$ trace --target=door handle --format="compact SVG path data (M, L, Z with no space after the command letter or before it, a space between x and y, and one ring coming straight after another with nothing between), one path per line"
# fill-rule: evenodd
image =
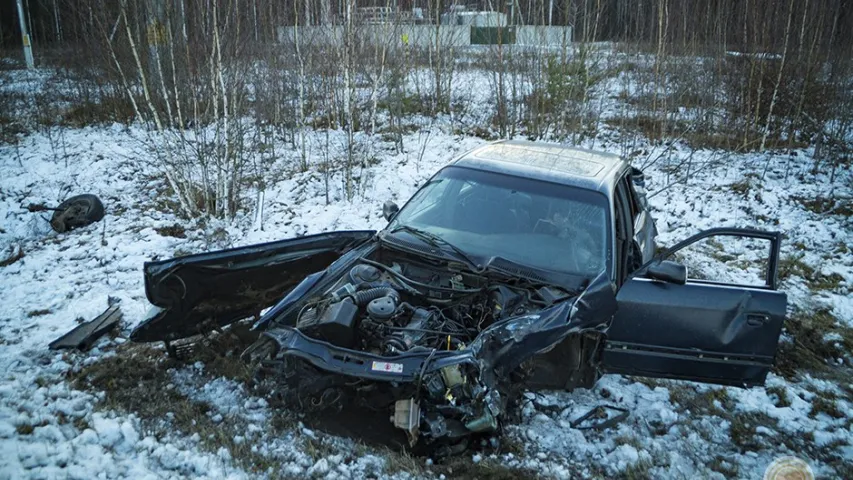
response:
M746 317L748 325L753 326L762 326L770 320L770 316L766 314L748 313Z

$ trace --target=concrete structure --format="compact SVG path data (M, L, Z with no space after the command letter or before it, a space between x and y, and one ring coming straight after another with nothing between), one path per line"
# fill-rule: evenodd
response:
M456 26L494 27L503 27L507 25L507 17L504 13L488 11L455 11L442 14L440 18L441 25Z
M471 31L475 28L490 28L467 25L425 25L380 23L367 26L356 26L355 36L361 43L388 46L392 48L405 46L419 48L424 48L434 44L437 33L442 47L466 47L471 45ZM572 26L515 26L506 28L513 28L516 45L528 47L562 47L572 43ZM303 45L338 45L344 41L344 26L334 25L332 26L314 26L297 28ZM279 27L277 32L279 43L292 44L295 39L295 27ZM503 38L513 38L509 35Z
M516 44L527 46L543 46L556 47L571 44L573 31L571 26L520 26L516 28Z

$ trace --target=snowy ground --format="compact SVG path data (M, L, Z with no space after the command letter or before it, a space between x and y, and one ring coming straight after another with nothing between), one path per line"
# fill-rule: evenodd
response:
M211 379L201 362L167 371L170 388L207 408L197 433L162 435L133 413L111 410L106 393L76 390L66 378L88 364L127 353L125 338L147 311L141 269L145 260L334 230L384 227L379 207L385 199L405 200L438 168L456 154L484 143L480 139L455 136L438 121L428 138L418 131L405 139L409 153L394 154L392 147L375 140L377 164L364 168L355 200L343 200L338 177L333 178L328 191L319 173L285 175L267 188L262 222L248 210L234 222L180 220L162 203L163 180L152 173L141 130L119 126L58 131L28 135L18 146L0 145L0 260L13 244L22 247L25 257L0 270L0 478L154 478L173 477L244 478L262 474L279 477L350 478L454 474L425 459L409 459L413 466L390 461L385 452L298 425L273 430L276 411L232 379ZM470 464L514 472L534 472L544 477L758 478L776 456L795 455L807 460L818 477L832 478L851 473L835 469L853 463L853 385L848 378L834 383L803 374L793 381L771 373L766 388L739 389L605 376L592 391L530 393L520 423L509 428L508 437L515 450L469 454ZM672 168L689 158L687 151L650 146L634 158L635 165L649 164L645 170L662 245L670 245L700 230L716 226L744 226L783 230L786 236L782 255L796 266L783 282L792 313L826 308L837 319L853 327L853 253L849 250L853 229L849 215L814 213L796 199L835 194L851 197L851 171L839 171L833 183L826 172L816 172L808 151L780 154L719 156L706 151L693 154L687 183ZM66 234L55 234L40 215L23 212L26 203L56 203L68 195L87 192L99 195L108 208L103 222ZM84 319L91 319L107 307L109 297L119 301L125 316L118 337L103 339L87 354L49 352L46 344ZM229 445L245 445L247 455L270 460L269 470L246 471L227 448L211 448L203 426L237 425L242 433L228 440ZM601 432L572 429L570 422L601 402L626 407L632 414L619 426ZM710 254L696 258L698 270L723 277L754 273L742 263L755 255L738 251L737 259ZM585 146L621 153L619 145L607 136ZM185 239L166 235L157 230L177 224L185 226ZM292 159L285 154L271 170L289 171ZM848 366L849 357L836 362ZM427 141L422 158L417 153Z

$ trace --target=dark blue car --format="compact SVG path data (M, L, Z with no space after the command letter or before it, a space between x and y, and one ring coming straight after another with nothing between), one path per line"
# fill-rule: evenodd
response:
M389 201L382 207L389 223L385 230L333 232L145 264L146 295L159 310L131 333L137 342L164 341L169 350L237 322L250 324L259 337L241 356L258 368L286 402L308 409L368 408L390 418L411 444L457 450L473 435L492 433L522 389L591 387L602 374L610 372L744 386L762 385L774 359L786 308L786 295L776 290L780 233L722 228L702 232L662 252L656 248L654 224L645 195L643 174L618 156L550 144L501 141L470 151L437 172L401 209ZM746 286L688 279L686 267L669 259L697 241L719 236L748 238L768 242L764 285Z

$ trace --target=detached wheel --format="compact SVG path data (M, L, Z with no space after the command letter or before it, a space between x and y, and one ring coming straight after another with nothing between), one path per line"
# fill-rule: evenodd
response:
M60 233L77 228L82 227L101 220L104 215L104 206L97 196L90 194L83 194L68 198L60 204L54 212L51 221L51 226L55 231Z

